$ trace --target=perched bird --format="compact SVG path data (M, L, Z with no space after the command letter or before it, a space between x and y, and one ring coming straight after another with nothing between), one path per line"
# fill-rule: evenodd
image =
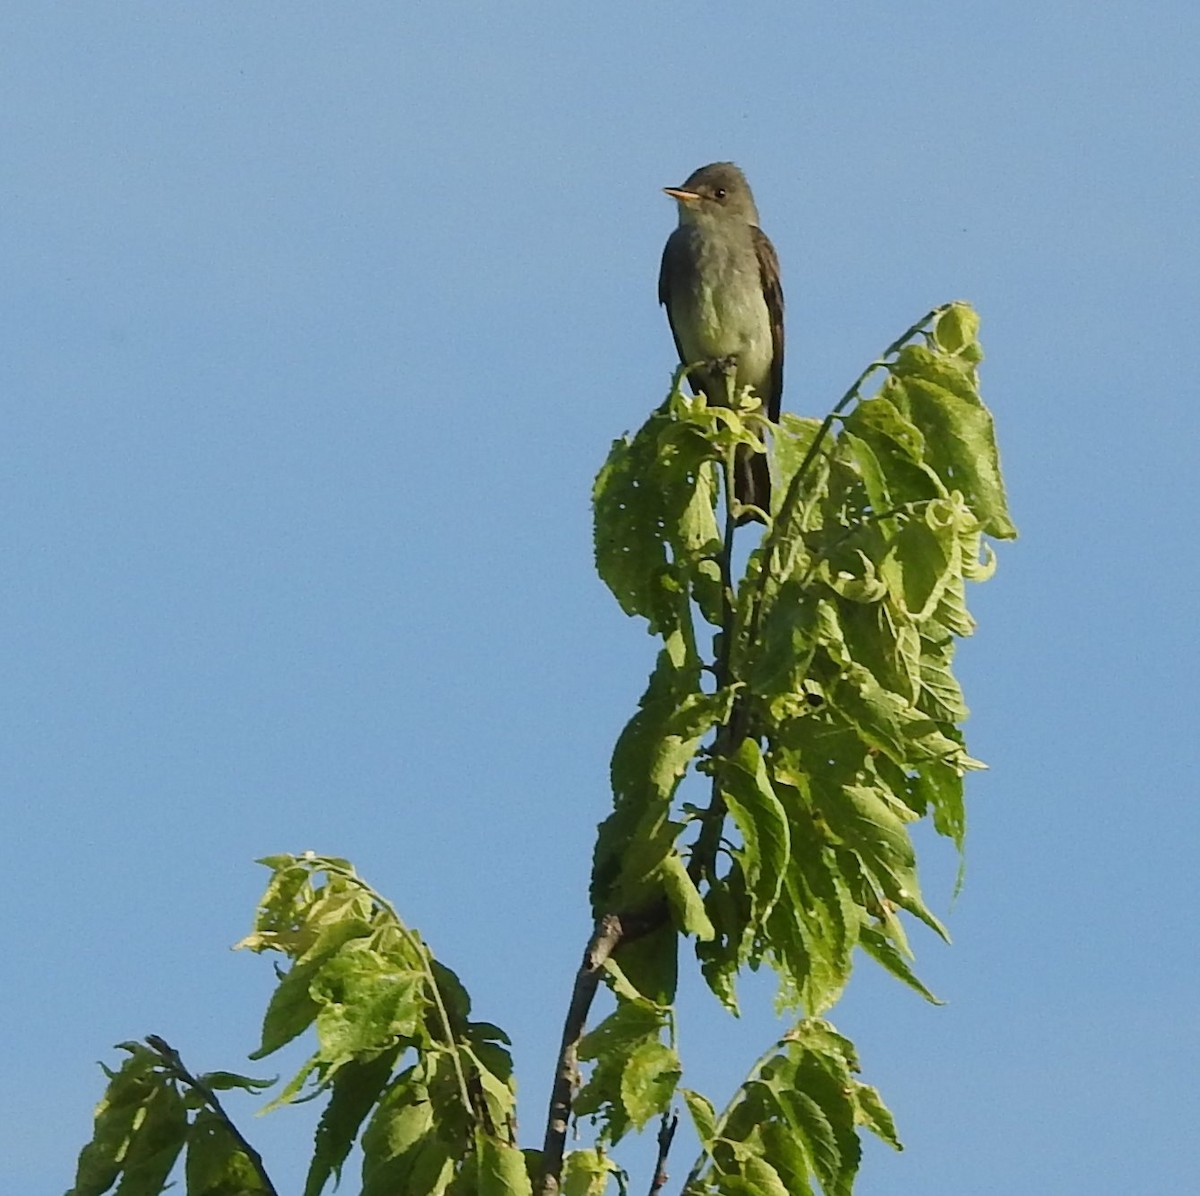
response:
M666 242L659 277L659 302L664 304L681 363L695 367L687 374L692 387L714 403L726 404L746 386L752 387L772 422L779 419L784 355L783 301L777 252L759 225L758 211L746 178L736 164L721 161L698 168L681 186L663 188L677 203L679 223ZM770 479L766 457L744 450L735 461L735 502L769 511ZM738 522L758 517L752 512L741 512Z

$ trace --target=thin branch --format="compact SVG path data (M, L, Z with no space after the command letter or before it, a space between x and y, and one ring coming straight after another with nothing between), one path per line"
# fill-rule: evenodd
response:
M666 1163L679 1121L678 1113L664 1112L657 1138L658 1148L654 1173L649 1190L648 1196L657 1196L669 1179L666 1169Z
M242 1134L225 1111L212 1088L190 1072L184 1064L179 1053L158 1035L148 1035L144 1041L157 1053L169 1070L176 1078L199 1094L206 1104L217 1117L251 1164L265 1192L270 1196L279 1196L266 1170L261 1156Z
M401 935L420 959L428 988L455 1072L464 1111L471 1116L477 1115L451 1022L433 967L434 958L430 949L415 931L411 930L401 918L395 906L379 894L352 869L337 866L326 857L320 861L324 871L336 874L361 889L393 919Z
M688 875L697 886L711 871L723 828L725 805L720 786L719 759L735 749L744 735L744 705L735 700L729 719L717 732L709 752L713 766L711 794L708 806L700 817L701 827L689 859ZM732 574L733 543L737 525L735 488L736 447L731 447L722 461L725 503L725 522L722 549L719 563L722 604L722 619L719 644L712 670L717 693L727 689L732 683L731 667L736 615L736 598Z
M722 1137L726 1125L747 1086L755 1080L780 1047L788 1040L784 1037L777 1040L755 1061L745 1079L735 1092L730 1101L714 1123L712 1142L714 1143ZM710 1146L702 1143L700 1152L681 1189L685 1192L698 1180L706 1162L712 1159Z
M859 397L862 386L875 371L889 368L889 360L910 340L948 309L952 304L944 304L929 311L890 344L879 357L865 368L824 419L814 439L790 481L779 511L764 539L762 547L762 565L755 581L750 608L750 633L752 639L757 635L761 613L763 593L770 570L770 563L780 535L781 515L795 505L804 482L823 445L835 421L852 402Z
M542 1158L541 1196L558 1196L565 1146L574 1094L578 1083L578 1047L605 963L626 935L621 918L615 914L606 914L598 919L577 973L565 1021L550 1100Z

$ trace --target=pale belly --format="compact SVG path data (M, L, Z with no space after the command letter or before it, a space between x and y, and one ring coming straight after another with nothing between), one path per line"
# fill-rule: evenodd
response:
M675 295L675 305L681 307L676 325L684 356L688 364L730 357L737 358L737 387L751 386L762 390L769 377L774 353L770 316L757 277L747 278L745 272L733 270L731 263L705 251L701 282Z

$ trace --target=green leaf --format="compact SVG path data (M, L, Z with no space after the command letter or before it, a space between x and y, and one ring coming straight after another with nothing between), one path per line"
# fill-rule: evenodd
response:
M741 1162L741 1172L735 1175L721 1175L717 1180L717 1191L724 1196L792 1196L777 1171L765 1160L753 1154L749 1154Z
M313 979L309 989L319 1007L316 1023L322 1061L337 1066L359 1054L384 1049L414 1035L427 1003L423 991L425 980L419 973L402 969L390 958L377 952L369 940L355 940L326 961Z
M109 1072L110 1082L95 1114L93 1138L79 1156L75 1184L67 1196L100 1196L119 1180L119 1196L158 1196L182 1149L188 1130L186 1107L173 1079L158 1067L159 1056L137 1043L124 1043L122 1048L131 1054L117 1073Z
M856 1120L889 1145L898 1151L904 1149L897 1134L893 1116L884 1104L877 1090L873 1087L856 1081L853 1085L853 1096L856 1109Z
M653 1065L660 1032L665 1022L665 1012L646 1002L619 1002L616 1011L580 1040L577 1054L582 1061L595 1060L595 1065L587 1082L577 1094L573 1108L576 1117L599 1113L604 1121L603 1139L614 1144L630 1129L630 1113L626 1103L625 1074L635 1059L640 1060L636 1075L629 1081L636 1108L642 1108L653 1092Z
M141 1109L165 1079L155 1070L159 1057L140 1043L125 1043L120 1046L130 1054L116 1073L104 1068L109 1080L104 1095L95 1108L92 1140L82 1149L78 1159L75 1183L67 1196L100 1196L111 1188L120 1174L136 1122L142 1116Z
M238 1089L254 1093L260 1092L278 1082L278 1077L261 1080L226 1071L217 1071L202 1074L198 1078L203 1085L215 1091Z
M188 1196L254 1196L268 1191L256 1169L222 1119L210 1110L203 1110L197 1114L188 1138L185 1174Z
M729 694L703 694L694 689L699 685L698 664L672 652L670 645L661 653L640 709L621 734L612 758L612 779L615 801L614 812L603 822L597 839L591 889L594 912L598 915L613 909L633 910L645 908L664 897L663 860L675 853L674 843L681 825L669 820L670 802L703 737L718 720L726 716L730 702ZM690 905L676 878L669 879L679 912L687 914Z
M927 446L927 461L949 489L961 491L985 532L999 539L1015 539L1016 530L1009 517L991 413L974 396L947 389L944 375L936 382L921 374L913 373L900 381L912 420L924 430Z
M929 1002L936 1005L944 1004L920 980L913 971L904 955L888 938L882 931L870 926L863 926L860 931L859 941L864 950L891 974L917 992Z
M454 1173L455 1162L466 1153L467 1141L452 1144L441 1135L442 1121L439 1110L437 1116L429 1089L420 1077L420 1068L409 1069L394 1080L378 1104L362 1137L363 1155L363 1186L361 1196L390 1196L399 1191L408 1196L427 1196L444 1192Z
M604 1196L610 1177L618 1173L617 1167L608 1156L594 1149L584 1149L570 1152L565 1156L562 1185L563 1196Z
M724 877L711 877L705 899L705 907L715 932L711 940L696 942L695 950L703 976L710 989L727 1010L735 1016L739 1013L735 984L737 973L748 958L753 941L751 907L740 862L735 858L729 871Z
M712 555L719 549L710 461L720 457L719 435L710 441L701 428L714 432L723 418L701 404L667 404L657 410L632 439L616 440L594 486L596 565L599 573L627 614L644 616L655 633L668 631L687 619L688 579L702 555Z
M606 970L612 978L612 986L615 993L627 1000L640 998L658 1005L669 1005L675 998L678 975L678 932L673 925L664 924L652 931L629 940L623 940L612 957L606 963Z
M966 818L963 797L963 778L961 772L953 766L939 761L930 761L922 766L916 776L916 784L919 792L933 808L935 830L953 841L960 852L963 850L966 830Z
M703 1147L710 1149L716 1134L716 1112L711 1102L705 1096L691 1089L681 1088L679 1091L691 1116L697 1135Z
M757 743L746 738L725 762L719 774L722 795L744 841L740 853L756 925L764 923L779 896L790 853L790 836L787 815L773 789Z
M893 540L888 556L881 569L892 597L902 610L919 622L933 615L953 574L960 571L957 539L953 528L937 530L930 527L926 519L912 519L907 521Z
M627 1114L635 1127L640 1129L652 1118L661 1114L669 1107L682 1072L678 1057L674 1050L657 1041L645 1041L635 1049L621 1075L621 1099Z
M894 445L913 463L919 463L923 460L925 449L925 439L919 427L903 416L897 407L887 398L878 396L860 401L844 423L849 431L869 444L882 438Z
M916 871L915 854L905 824L894 803L888 801L878 788L861 785L843 785L842 790L843 800L834 799L823 805L822 810L833 833L859 857L867 871L873 875L887 897L922 920L948 942L948 935L941 923L926 907L921 897Z
M517 1147L486 1137L483 1141L480 1153L480 1173L479 1196L531 1196L532 1188L529 1176L526 1170L525 1157Z
M321 1007L311 994L310 985L324 963L323 959L314 959L306 963L295 965L284 975L271 997L264 1017L261 1046L248 1057L253 1060L259 1060L279 1049L295 1038L311 1025Z
M934 328L934 335L939 347L947 353L958 356L978 343L979 317L969 305L964 303L953 303L948 305L936 322Z
M678 929L682 933L704 941L713 939L716 932L706 912L703 900L680 856L673 853L664 857L656 873L660 878Z
M399 1049L394 1049L367 1061L351 1060L342 1066L332 1080L330 1100L322 1115L316 1131L313 1158L310 1164L304 1190L305 1196L318 1196L330 1178L340 1181L342 1167L356 1139L360 1126L373 1107L388 1083Z
M801 1006L811 1016L827 1010L840 996L852 971L852 954L861 918L851 897L848 884L841 874L834 853L817 837L800 838L798 833L782 896L769 925L770 959L783 980L778 1003L785 1007Z
M666 1024L665 1011L646 1001L618 1001L616 1009L593 1029L582 1037L578 1045L578 1055L582 1060L599 1059L606 1056L626 1058L638 1044L649 1039L657 1040L660 1031Z

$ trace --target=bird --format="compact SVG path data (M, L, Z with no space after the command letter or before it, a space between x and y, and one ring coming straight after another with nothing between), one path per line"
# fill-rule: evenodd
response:
M681 363L687 367L690 385L711 403L725 405L749 385L772 422L779 421L783 382L784 340L784 305L777 252L760 225L756 204L744 173L732 162L714 162L696 169L681 186L662 188L676 202L679 222L664 246L658 285L659 303L664 306ZM766 457L743 446L735 458L734 500L737 523L758 519L770 508L770 475Z

